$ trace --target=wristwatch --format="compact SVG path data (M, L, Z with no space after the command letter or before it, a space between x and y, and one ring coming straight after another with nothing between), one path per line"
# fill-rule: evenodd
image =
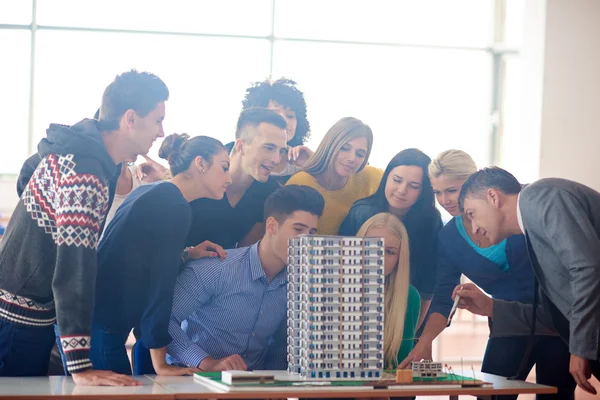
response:
M191 259L189 255L189 250L193 248L193 246L188 246L190 247L187 247L183 250L181 258L183 262L183 263L187 264Z

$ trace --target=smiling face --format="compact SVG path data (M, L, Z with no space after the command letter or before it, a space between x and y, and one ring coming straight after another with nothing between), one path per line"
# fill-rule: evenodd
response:
M267 228L267 234L272 235L272 250L282 262L283 264L287 264L288 260L288 253L289 239L298 236L305 234L316 234L317 230L318 216L306 211L298 210L289 215L279 223L274 217L269 217L266 222Z
M494 201L494 189L489 189L485 198L471 195L467 196L463 201L464 213L472 222L472 230L474 234L478 233L483 235L489 239L492 244L498 244L508 236L504 232L503 225L504 217L498 205L497 198Z
M290 107L282 105L272 100L270 100L266 108L276 111L279 114L286 120L287 126L286 130L287 138L287 142L290 142L294 138L296 131L297 125L297 121L296 114Z
M286 149L286 139L285 130L268 123L261 123L257 126L247 128L256 130L255 134L247 141L239 138L236 142L236 150L243 156L242 165L244 172L260 182L266 182L273 168L278 165Z
M440 205L453 217L459 215L460 211L458 205L458 200L462 186L466 180L448 176L442 174L437 177L432 177L431 181L435 197Z
M400 165L391 170L386 181L385 192L386 199L391 209L402 210L409 210L417 201L422 191L423 168L410 165Z
M346 142L339 150L334 159L334 170L339 177L348 178L356 173L365 161L366 156L368 149L368 142L366 137L359 137Z
M385 276L391 274L398 265L401 246L401 240L389 229L385 227L372 227L366 233L367 237L384 237L385 253L384 268Z
M208 169L205 162L200 168L200 171L204 170L201 176L209 194L207 198L218 200L222 199L227 187L231 182L231 178L229 174L229 169L230 163L229 156L225 150L223 150L213 156L211 165ZM202 158L198 157L195 161L196 163L203 162Z

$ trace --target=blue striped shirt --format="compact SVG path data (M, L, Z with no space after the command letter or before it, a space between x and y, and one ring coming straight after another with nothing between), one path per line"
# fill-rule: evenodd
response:
M216 360L239 353L249 369L263 369L266 359L268 345L274 334L284 326L287 315L287 273L285 267L270 284L259 259L258 243L250 247L228 250L226 259L222 261L216 258L203 259L192 261L180 275L175 287L172 313L169 325L169 332L173 340L168 347L167 361L171 364L182 364L197 367L203 359L210 356ZM277 346L285 348L285 343L281 343Z

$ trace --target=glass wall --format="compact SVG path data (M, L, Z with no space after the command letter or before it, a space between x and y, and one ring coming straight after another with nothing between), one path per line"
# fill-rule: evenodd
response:
M3 126L0 130L0 146L1 150L0 165L0 173L17 172L28 153L28 137L30 82L30 53L31 32L27 30L0 30L0 114Z
M308 145L315 149L330 126L340 118L353 115L372 126L375 138L370 164L383 168L394 154L407 147L418 147L432 157L447 148L459 148L468 151L480 166L508 159L502 146L519 140L520 59L518 52L522 35L522 1L516 0L162 0L0 0L0 116L2 120L0 174L17 174L25 158L32 153L50 123L72 124L83 118L92 116L99 106L104 88L120 73L132 68L154 72L168 84L171 93L164 125L166 133L183 132L213 136L225 142L232 140L245 89L254 81L284 76L296 80L305 94L313 133ZM487 321L462 311L457 313L452 327L439 340L433 354L451 364L463 360L478 369L487 338ZM159 143L150 151L155 157Z
M72 124L95 113L105 87L117 74L132 68L154 72L166 82L171 92L165 123L165 133L182 132L210 135L230 142L245 90L253 81L284 76L296 80L306 96L312 133L309 145L314 150L330 126L342 116L356 116L372 126L375 136L371 163L382 168L395 153L407 147L418 147L431 156L453 146L470 152L481 166L491 162L491 118L494 92L494 34L497 0L425 0L417 2L409 0L251 0L100 0L0 0L0 50L4 60L0 65L1 107L4 125L0 138L8 154L0 159L0 173L16 173L51 123Z

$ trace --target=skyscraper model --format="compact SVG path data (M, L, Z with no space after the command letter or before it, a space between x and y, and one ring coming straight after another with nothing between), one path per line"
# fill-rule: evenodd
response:
M381 378L383 373L384 291L384 247L383 238L325 236L306 235L290 239L288 271L288 371L304 378L322 379Z

